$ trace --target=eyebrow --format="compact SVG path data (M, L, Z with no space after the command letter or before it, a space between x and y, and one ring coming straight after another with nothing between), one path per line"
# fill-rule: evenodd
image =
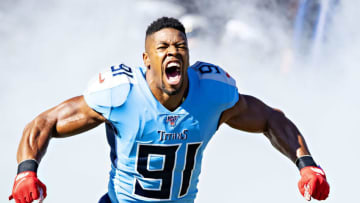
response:
M175 44L177 45L187 45L187 42L185 41L181 42Z
M177 41L176 45L183 44L187 44L187 42L185 39L184 41L178 42ZM168 45L169 43L165 41L161 41L155 44L163 44Z
M156 44L159 45L167 45L170 44L164 41L162 41Z

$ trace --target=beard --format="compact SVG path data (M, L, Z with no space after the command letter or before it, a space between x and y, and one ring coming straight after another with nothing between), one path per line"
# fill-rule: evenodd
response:
M169 89L165 87L165 83L163 79L162 81L161 87L160 89L165 93L170 96L172 96L176 95L182 90L183 84L184 83L183 80L183 75L180 82L180 86L178 88L174 88L170 87L171 89L170 91Z

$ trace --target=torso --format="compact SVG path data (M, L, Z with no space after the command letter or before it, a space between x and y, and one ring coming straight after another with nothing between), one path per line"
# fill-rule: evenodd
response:
M193 202L197 192L197 183L201 168L201 162L203 151L217 129L219 120L222 112L233 105L234 101L228 101L219 95L225 89L230 91L231 87L236 90L235 83L231 84L230 76L228 82L226 78L215 79L220 72L218 68L201 67L205 64L198 63L188 68L189 87L187 98L176 110L170 111L163 106L152 94L144 77L144 70L140 68L132 69L130 76L122 73L122 77L130 77L130 89L125 102L120 106L111 108L108 118L109 124L106 125L108 141L111 147L112 169L110 175L109 194L111 199L129 201L145 201L150 200L188 202ZM116 96L116 91L111 94Z

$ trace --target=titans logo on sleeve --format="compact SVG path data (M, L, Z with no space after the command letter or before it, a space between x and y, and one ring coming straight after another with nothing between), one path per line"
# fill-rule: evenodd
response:
M232 107L238 100L238 92L234 80L223 70L219 67L208 63L198 62L188 68L189 87L187 99L175 110L169 112L153 95L145 79L145 68L132 68L125 65L112 66L109 70L100 73L90 85L84 96L88 105L96 111L102 114L108 121L106 125L107 140L111 148L110 154L112 166L109 183L109 195L112 202L139 202L154 201L165 202L169 201L184 202L193 202L196 196L198 179L201 169L202 154L207 144L217 129L221 113L225 110Z

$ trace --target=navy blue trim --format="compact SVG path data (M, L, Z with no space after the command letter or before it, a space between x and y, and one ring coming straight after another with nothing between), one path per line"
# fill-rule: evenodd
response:
M98 202L99 203L111 203L111 201L108 195L108 193L107 193L103 195Z
M311 156L304 156L299 158L298 158L295 163L299 170L300 170L305 167L309 166L313 166L317 167L317 165Z
M38 164L36 160L30 159L31 160L26 160L21 162L18 166L17 174L22 173L20 172L31 171L36 173L38 168Z
M117 131L115 127L111 124L110 123L106 123L105 125L106 129L106 134L108 143L110 146L111 150L110 152L110 156L112 163L116 166L115 160L117 159L116 151L115 146L116 148L115 141L115 137L117 133Z

